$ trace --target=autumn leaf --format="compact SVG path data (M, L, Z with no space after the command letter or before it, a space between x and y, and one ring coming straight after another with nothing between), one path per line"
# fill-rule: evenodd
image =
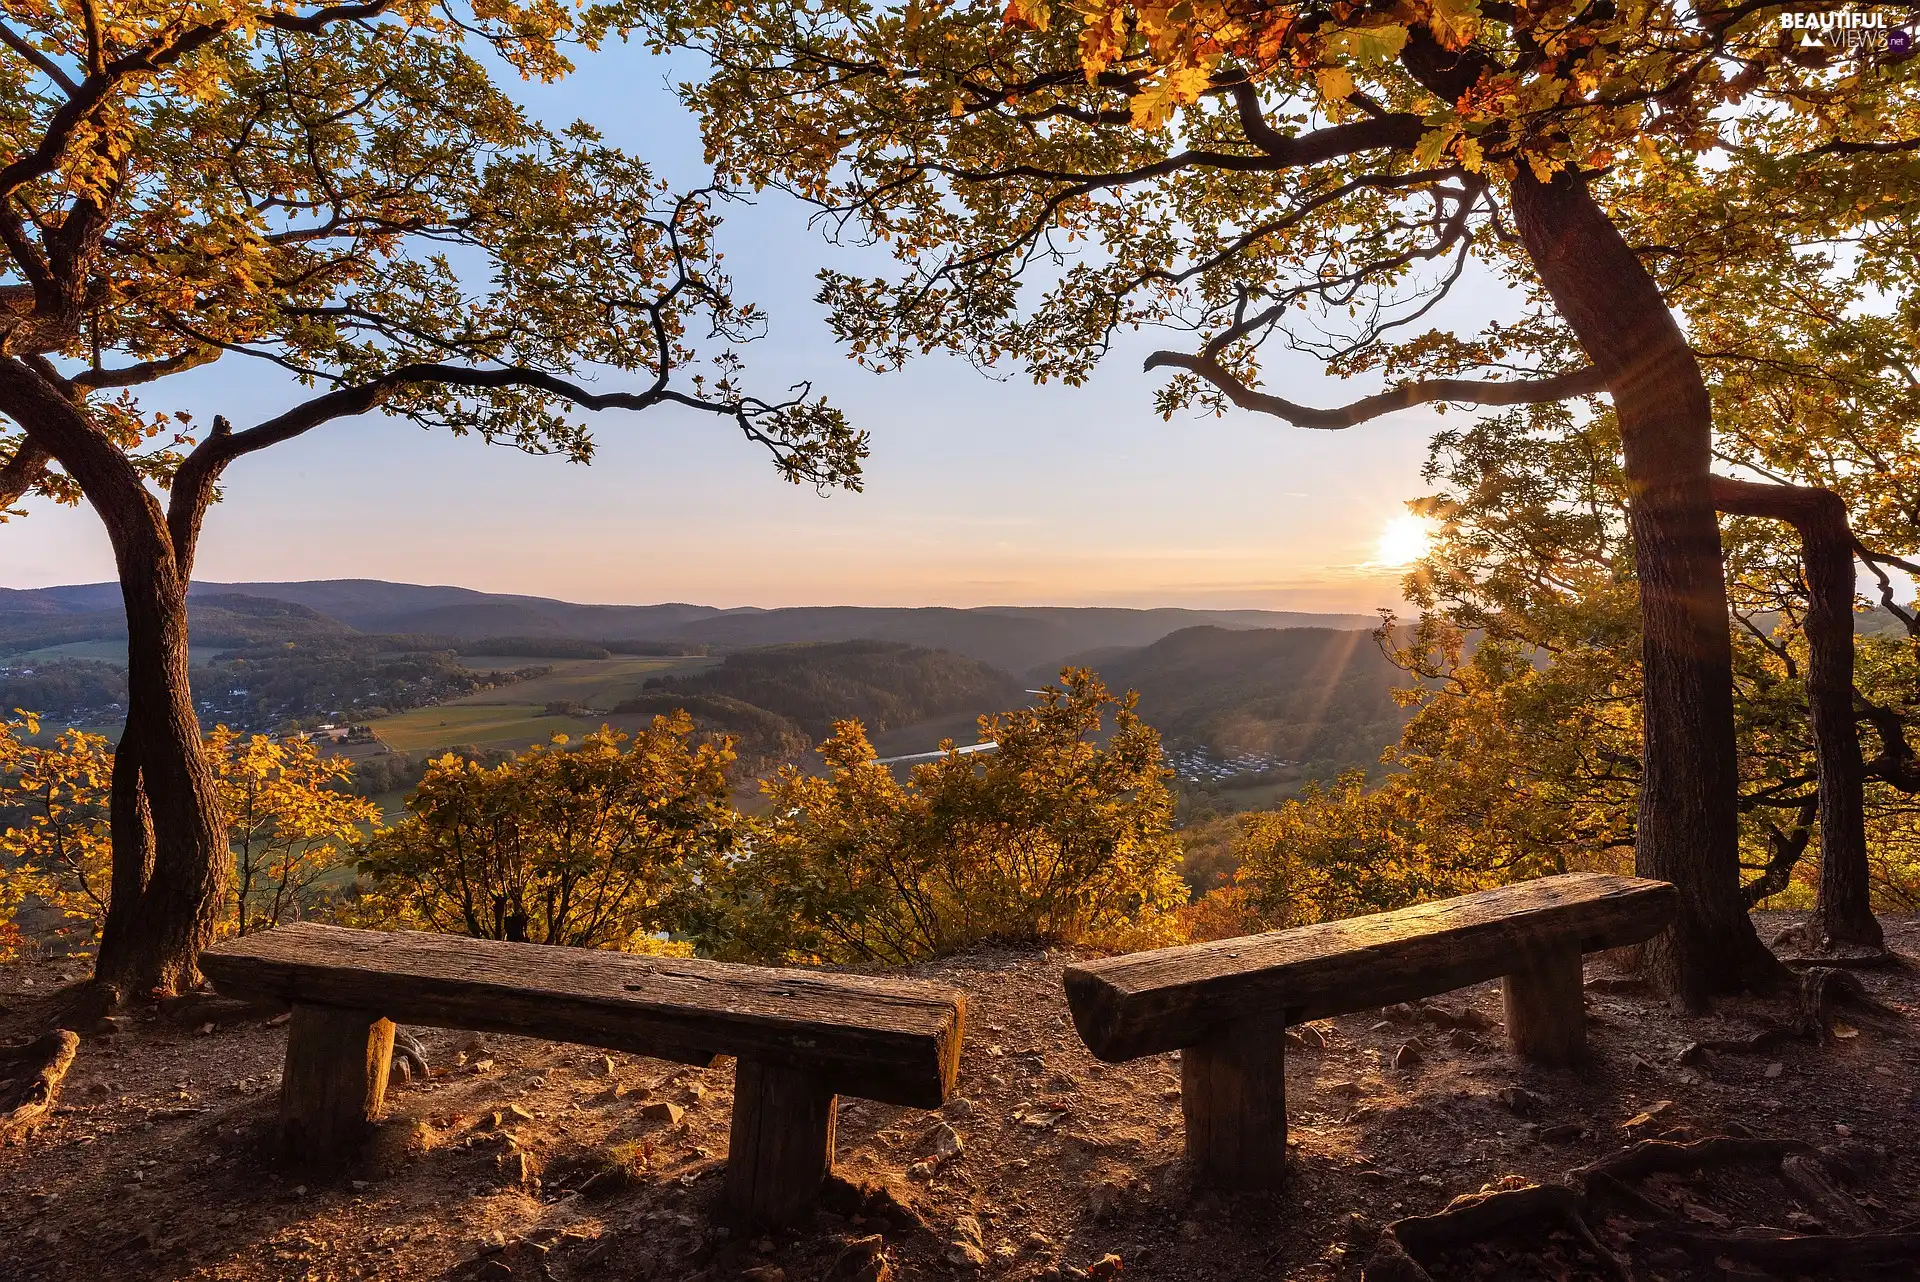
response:
M1328 51L1343 53L1362 65L1376 66L1391 62L1398 58L1409 37L1408 29L1404 25L1390 24L1378 26L1342 28L1326 41Z
M1327 67L1316 70L1316 83L1322 97L1329 101L1343 101L1356 90L1352 76L1346 69L1338 67Z
M1436 40L1448 49L1459 50L1471 43L1479 28L1480 22L1479 0L1431 0L1427 25Z
M1044 33L1049 29L1051 21L1051 0L1008 0L1003 22L1006 26L1012 28L1024 28Z

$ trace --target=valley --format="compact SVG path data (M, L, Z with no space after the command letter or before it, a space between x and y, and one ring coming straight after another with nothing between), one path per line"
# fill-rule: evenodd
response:
M979 739L978 718L1025 704L1067 664L1091 666L1116 690L1139 690L1141 714L1161 732L1179 786L1201 814L1253 808L1293 793L1302 779L1374 763L1402 721L1390 691L1402 675L1380 656L1366 616L1250 611L1020 607L727 609L687 605L603 606L371 581L197 585L190 599L195 697L203 722L259 733L364 726L328 749L354 759L361 790L392 803L431 757L448 750L497 755L608 726L630 732L683 707L701 731L735 738L742 791L783 763L814 764L812 749L840 718L860 719L881 757L910 756ZM39 712L50 726L77 724L115 735L124 709L124 626L111 585L0 592L0 705Z

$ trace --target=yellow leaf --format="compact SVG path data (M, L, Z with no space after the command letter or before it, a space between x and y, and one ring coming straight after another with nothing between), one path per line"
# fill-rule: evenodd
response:
M1542 183L1549 183L1562 167L1561 163L1549 157L1528 153L1525 158L1536 180Z
M1457 50L1465 47L1477 33L1480 21L1479 0L1433 0L1427 24L1434 38L1446 48Z
M1352 76L1346 69L1339 67L1326 67L1316 70L1316 80L1321 96L1328 101L1343 101L1354 92L1355 86Z
M1404 25L1386 25L1377 27L1348 28L1337 33L1327 41L1326 48L1330 51L1343 52L1356 61L1366 65L1379 65L1396 59L1408 40L1408 31Z
M1450 143L1459 131L1457 126L1446 125L1423 132L1416 145L1414 153L1416 161L1424 167L1431 167L1440 163Z

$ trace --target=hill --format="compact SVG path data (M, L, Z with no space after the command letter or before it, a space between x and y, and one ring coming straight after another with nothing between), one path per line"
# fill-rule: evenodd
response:
M1183 629L1140 649L1107 658L1098 669L1110 687L1140 691L1140 713L1172 745L1200 745L1220 755L1256 753L1296 762L1359 765L1375 762L1382 748L1397 738L1406 713L1393 701L1392 690L1407 679L1382 656L1368 631L1321 628L1234 630L1206 626Z
M280 599L235 592L209 592L196 595L189 606L189 628L197 646L243 646L282 641L348 636L356 629L311 607ZM116 587L103 608L91 594L74 596L71 609L59 598L41 597L39 593L8 591L0 594L0 653L19 652L84 641L125 639L125 619Z
M1010 675L963 655L886 641L856 641L775 646L733 653L714 668L650 680L644 693L650 698L719 697L764 710L795 724L814 742L827 736L835 720L857 717L871 734L956 713L984 713L1014 706L1025 698L1022 685Z
M241 645L351 633L408 634L448 645L497 639L582 640L608 648L621 641L650 641L731 650L786 644L872 639L950 651L1010 672L1050 678L1069 657L1091 651L1145 646L1181 629L1201 625L1227 629L1371 626L1371 616L1266 611L1057 607L894 608L841 606L725 609L691 604L594 605L444 586L407 585L376 580L327 580L310 582L196 583L190 594L190 622L196 646ZM77 642L125 637L118 587L112 583L0 591L0 655Z

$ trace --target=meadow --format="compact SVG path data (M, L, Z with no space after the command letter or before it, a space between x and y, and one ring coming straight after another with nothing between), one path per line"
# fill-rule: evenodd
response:
M394 751L410 753L462 746L516 750L547 741L558 732L576 738L607 723L629 729L651 718L608 715L608 709L640 693L648 679L670 673L693 671L719 662L712 658L616 656L608 659L546 660L512 656L469 656L461 662L478 672L505 671L536 665L552 668L546 675L479 692L445 703L415 709L370 723L376 736ZM549 704L579 704L582 713L548 713Z

